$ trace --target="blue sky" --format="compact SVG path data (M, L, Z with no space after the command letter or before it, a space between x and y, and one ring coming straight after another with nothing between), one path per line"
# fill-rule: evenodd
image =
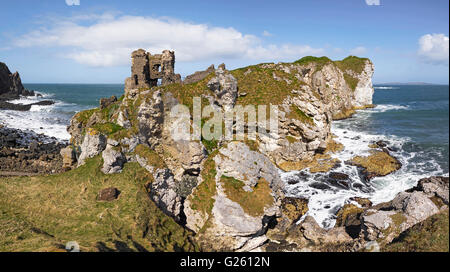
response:
M449 23L448 1L352 0L267 1L263 0L219 1L164 1L80 0L80 5L68 6L65 0L19 0L15 1L2 1L0 12L0 61L5 62L13 71L18 70L24 82L31 83L121 83L130 73L130 54L132 50L141 47L155 53L167 48L176 51L176 71L184 76L213 64L226 63L228 68L235 68L261 62L293 61L306 55L327 56L333 59L341 59L349 55L356 55L371 58L375 65L374 83L422 81L447 84L449 71L448 50ZM381 5L368 5L365 1L375 3L379 1Z

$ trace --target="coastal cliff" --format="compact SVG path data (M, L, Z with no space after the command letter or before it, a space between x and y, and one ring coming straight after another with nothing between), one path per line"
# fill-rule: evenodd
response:
M265 63L227 71L224 64L194 73L183 81L174 72L175 54L167 50L161 55L152 55L140 49L132 54L131 77L126 78L124 96L100 99L100 107L77 113L72 119L68 130L71 135L71 145L61 150L65 173L44 177L9 179L0 184L0 204L8 208L4 213L15 217L14 208L24 209L24 218L33 217L33 228L24 227L19 231L40 242L38 248L31 242L22 244L34 250L59 250L64 242L76 240L84 251L374 251L395 247L400 234L426 227L436 227L427 219L438 217L440 222L448 208L448 178L436 177L419 181L415 188L399 194L390 202L373 205L369 199L353 198L336 212L336 225L323 229L308 212L308 199L286 196L286 181L280 176L284 171L303 170L327 173L333 183L345 185L345 174L333 172L337 165L343 164L357 167L365 182L395 172L402 164L390 154L389 147L383 142L372 143L370 156L355 155L350 161L340 161L332 155L344 148L331 132L332 121L351 117L358 110L372 107L372 76L375 68L370 60L351 56L339 61L333 61L325 57L306 57L291 63ZM38 211L8 196L18 194L17 181L25 191L20 196L40 203ZM217 117L230 113L242 114L241 119L247 121L241 129L236 119L230 124ZM210 128L222 127L223 131L211 139L202 134L195 138L198 125L206 131ZM54 235L45 239L32 231L36 227ZM35 187L44 188L49 197L42 199ZM187 132L191 138L179 138L179 131ZM257 121L251 119L252 106L257 113ZM234 138L227 138L226 129L233 131ZM196 111L201 113L200 119L195 117ZM250 138L250 131L259 131Z
M370 60L351 56L341 61L332 61L327 58L306 57L292 63L270 63L255 65L230 71L221 64L216 70L212 67L188 77L188 81L155 86L146 81L159 75L145 65L152 62L144 56L151 56L140 50L132 54L132 78L137 79L133 89L128 77L124 96L118 99L112 98L100 108L78 113L72 120L68 130L72 136L71 142L79 153L77 166L83 165L87 159L102 155L103 161L102 172L109 174L119 173L127 162L137 162L153 176L149 181L150 197L163 212L196 234L196 239L203 249L218 250L252 250L268 240L265 234L270 225L285 216L283 212L284 188L278 170L302 169L314 163L320 164L324 171L330 170L337 161L326 154L337 150L329 129L334 116L350 117L354 110L370 106L373 92L371 78L374 68ZM237 141L225 139L223 135L218 139L197 141L175 140L174 131L182 130L180 122L171 116L171 110L177 105L187 105L193 112L194 96L202 101L202 109L211 104L219 112L224 114L241 106L256 105L277 105L278 131L265 134L258 134L254 140ZM186 118L191 119L188 112Z

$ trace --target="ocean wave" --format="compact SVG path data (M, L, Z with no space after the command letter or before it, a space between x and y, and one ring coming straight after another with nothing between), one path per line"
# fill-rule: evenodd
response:
M387 90L396 89L400 89L399 87L383 86L374 86L374 89Z
M32 131L39 134L42 134L62 140L66 140L70 139L70 135L66 130L67 125L71 117L69 114L64 114L64 112L73 112L73 108L77 105L57 100L52 100L56 103L52 105L44 106L36 105L32 105L29 111L14 111L6 110L0 111L0 121L2 124L12 128ZM11 103L27 105L42 101L53 95L50 94L46 94L41 97L34 96L24 97L9 101Z
M332 125L332 133L337 136L336 140L344 145L344 150L331 156L343 162L333 171L348 175L348 184L344 185L336 183L330 183L328 173L311 173L307 170L284 172L280 170L280 174L286 185L286 195L294 197L300 197L309 199L307 215L314 217L316 221L325 228L330 228L334 226L337 212L345 203L353 203L349 199L353 197L368 198L375 204L392 200L398 193L413 187L419 179L434 175L445 175L438 162L432 156L428 156L425 164L423 158L424 154L404 151L403 146L412 140L407 137L400 137L393 135L375 135L367 132L351 130L351 126L347 126L344 120ZM380 140L387 142L391 149L390 153L399 160L402 166L399 170L384 177L377 177L368 182L362 179L356 166L348 165L344 163L357 155L362 156L369 155L372 149L368 145ZM291 180L298 180L297 184Z
M383 112L395 110L408 110L409 108L409 106L402 105L388 104L378 104L380 105L376 105L376 107L372 109L369 109L369 111L376 112Z

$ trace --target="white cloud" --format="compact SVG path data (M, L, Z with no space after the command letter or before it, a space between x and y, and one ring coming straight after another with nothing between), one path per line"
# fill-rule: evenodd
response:
M272 33L271 33L266 30L263 31L263 36L268 37L272 36Z
M372 5L379 6L380 4L380 0L365 0L366 4L372 6Z
M265 45L255 36L242 33L233 28L217 27L181 21L169 18L158 18L134 16L119 16L108 14L104 16L88 16L84 18L68 18L47 28L37 30L22 36L15 40L15 45L21 47L34 47L38 46L53 47L61 47L67 50L65 56L77 62L91 66L107 66L128 65L131 52L139 47L154 53L159 53L165 49L176 50L177 61L187 62L194 61L205 61L215 59L247 59L264 61L286 59L295 59L307 55L314 55L323 54L323 49L311 47L307 45ZM91 20L87 25L83 19Z
M358 46L358 47L351 49L350 52L351 55L360 56L366 54L367 50L366 48L362 46Z
M444 64L449 65L449 37L442 34L427 34L422 36L419 40L419 47L418 54L422 61L427 63L438 64Z

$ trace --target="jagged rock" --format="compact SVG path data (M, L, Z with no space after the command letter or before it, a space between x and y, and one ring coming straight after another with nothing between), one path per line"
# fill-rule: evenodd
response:
M28 94L23 86L18 71L12 74L6 64L0 61L0 100L10 100L15 99L19 97L19 95L24 95Z
M353 197L348 200L354 201L359 204L362 208L368 208L372 206L372 202L369 199L365 198L355 197Z
M62 156L63 160L63 167L66 168L70 169L75 165L76 161L76 154L72 146L68 146L65 148L61 149L60 154Z
M298 198L286 197L282 199L282 211L285 216L290 220L292 221L296 221L306 214L308 210L308 200L306 199Z
M202 80L215 71L214 65L212 65L203 71L198 71L193 74L186 76L186 77L183 82L183 84L191 84Z
M367 243L366 243L364 248L366 252L380 252L380 248L379 244L375 241L371 241Z
M411 193L403 192L397 195L392 201L384 205L383 210L379 210L369 209L365 211L362 217L362 233L365 239L370 241L377 240L379 243L386 244L390 242L403 231L433 215L439 211L435 204L422 192L415 192Z
M102 153L102 157L104 162L101 171L106 174L112 174L121 172L124 164L125 164L127 160L123 153L118 150L117 149L117 148L111 145L107 145L105 149Z
M47 100L43 100L45 101L41 101L34 103L28 104L22 105L24 104L17 104L1 101L0 102L0 109L7 110L25 111L29 111L33 105L41 106L45 106L52 105L56 102L48 100Z
M100 109L102 109L106 108L117 101L117 97L116 96L112 96L109 98L101 98L100 101Z
M422 192L414 192L410 193L404 192L400 192L392 201L392 207L403 212L404 216L406 216L406 221L402 227L402 228L406 229L417 223L422 221L436 213L440 211L433 202Z
M91 158L95 156L100 154L106 147L106 143L107 139L104 135L99 133L94 130L88 130L84 138L83 142L81 146L81 154L79 155L78 162L78 166L80 166L84 164L86 159Z
M219 67L216 71L216 76L209 81L207 85L210 90L214 93L216 103L221 106L226 110L229 110L233 108L236 102L238 92L237 87L237 81L229 72L225 70L224 65L223 67L219 66Z
M219 154L214 157L217 173L215 177L216 193L208 225L205 231L200 234L201 244L211 250L236 250L244 246L249 240L263 235L272 219L281 215L280 206L283 185L276 168L267 157L257 152L250 150L248 146L241 142L232 142L219 150ZM199 220L199 216L203 217L200 212L196 212L190 207L191 203L189 197L185 204L185 211L188 227L196 232L203 227L204 221ZM228 195L230 186L229 182L243 182L234 189L243 194L249 194L253 193L262 195L256 195L249 200L236 198L232 195ZM258 208L241 201L252 201L257 198L268 199L265 203L255 202ZM256 184L261 188L267 185L267 190L256 191Z
M293 226L293 228L289 231L289 235L286 240L289 242L295 243L299 246L305 246L310 243L316 246L323 246L327 244L338 244L350 242L353 240L345 231L342 227L338 228L334 228L330 230L326 230L320 227L313 217L307 215L303 222L298 225Z
M153 200L156 204L163 212L172 217L178 220L180 215L182 205L182 201L181 197L177 193L177 185L173 175L169 169L165 168L166 169L156 169L153 173L154 181L150 185L150 195Z
M139 137L141 142L147 142L151 147L155 146L158 139L161 136L164 112L163 107L163 103L160 91L154 91L151 96L140 104L138 110L138 114L137 118L139 130Z
M364 210L365 209L360 208L355 205L351 204L346 204L337 212L336 217L336 226L350 226L355 225L359 226L360 225L359 216Z
M362 169L361 173L363 177L367 181L379 176L385 176L391 173L396 171L401 168L401 163L395 158L389 155L389 153L382 151L377 151L367 156L354 156L351 160L346 162L347 164L361 167Z
M425 193L428 197L438 197L442 200L445 205L449 205L449 177L432 177L428 178L425 178L418 181L418 185L411 190L417 191L421 191Z
M109 188L102 189L98 194L97 196L97 200L102 201L112 201L118 198L120 192L117 188L113 187L109 187Z

